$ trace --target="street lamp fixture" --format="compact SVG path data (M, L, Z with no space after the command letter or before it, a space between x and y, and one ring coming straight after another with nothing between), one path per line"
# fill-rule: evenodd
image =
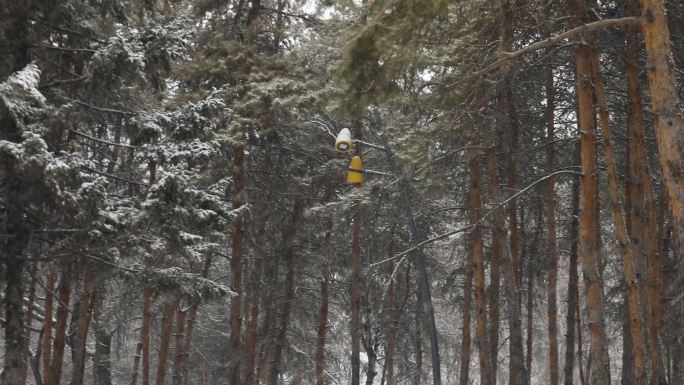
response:
M393 153L385 136L381 134L383 145L378 145L357 140L352 140L350 130L344 127L336 137L335 149L340 152L347 153L351 148L352 142L385 152L392 173L399 177L399 184L401 189L407 223L416 252L416 266L418 270L418 278L420 289L420 297L427 320L428 332L431 345L431 353L434 385L441 385L440 361L435 320L427 269L426 257L423 250L412 210L410 195L410 180L401 176ZM347 183L360 185L364 180L363 174L388 174L370 170L364 170L360 156L353 156L346 177Z
M351 160L346 176L346 182L349 184L360 184L364 182L364 171L362 161L360 156L354 156Z

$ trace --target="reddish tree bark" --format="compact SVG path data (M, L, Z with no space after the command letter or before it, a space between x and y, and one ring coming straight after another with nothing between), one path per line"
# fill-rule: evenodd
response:
M295 281L295 251L294 238L298 229L300 220L303 210L303 205L300 197L297 197L294 204L292 217L290 222L283 229L283 246L287 268L285 284L285 297L281 309L281 321L274 348L273 357L270 369L269 380L269 385L277 385L278 376L280 371L283 350L285 346L292 304L294 297Z
M45 315L43 327L44 332L42 342L42 353L43 379L44 385L51 385L51 366L52 352L51 348L52 344L53 326L53 311L55 280L55 275L51 266L47 266L47 271L45 289L45 303L44 305Z
M56 314L55 335L52 351L52 355L50 375L50 385L61 385L61 379L64 351L66 340L66 333L67 321L69 313L69 306L71 291L72 261L66 261L62 269L59 287L58 306Z

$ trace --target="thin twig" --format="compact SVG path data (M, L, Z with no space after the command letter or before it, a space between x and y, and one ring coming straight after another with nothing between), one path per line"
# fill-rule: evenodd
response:
M121 143L117 143L104 140L100 139L94 137L78 131L71 129L68 130L78 135L93 141L99 142L100 143L109 145L135 149L142 148L139 146L135 146Z
M137 185L145 187L151 186L145 183L133 181L125 178L109 174L104 172L98 171L94 169L84 165L82 165L83 168L94 173L110 178Z

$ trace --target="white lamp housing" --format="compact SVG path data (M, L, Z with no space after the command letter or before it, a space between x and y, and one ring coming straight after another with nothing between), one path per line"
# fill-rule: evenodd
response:
M352 146L351 133L348 128L343 128L337 136L335 144L335 149L340 152L346 153L350 150Z

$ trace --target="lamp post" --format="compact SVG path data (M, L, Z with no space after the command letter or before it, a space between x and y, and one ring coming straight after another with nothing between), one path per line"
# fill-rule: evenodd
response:
M352 146L339 146L340 143L358 143L370 148L381 150L385 153L392 172L399 177L399 183L402 195L405 216L416 254L416 266L418 270L419 285L424 313L427 318L429 336L431 347L431 357L433 372L433 385L441 385L440 357L439 352L435 319L427 268L426 258L414 218L410 195L410 185L407 179L401 176L389 143L385 135L381 133L382 146L357 140L347 139L348 129L342 129L337 138L335 148L341 152L347 152ZM347 180L353 183L362 183L363 179L355 176L359 173L375 174L379 172L362 169L360 157L354 157L349 169Z

